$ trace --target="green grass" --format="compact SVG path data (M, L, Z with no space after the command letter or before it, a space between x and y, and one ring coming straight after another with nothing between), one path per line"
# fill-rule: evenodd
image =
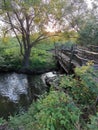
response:
M52 54L51 53L46 51L43 49L43 50L35 48L33 48L31 54L30 62L31 60L30 65L30 67L35 69L38 70L43 70L49 68L47 69L51 68L54 68L55 66L55 61Z
M53 49L54 48L54 44L47 41L45 42L45 41L38 44L34 47L32 49L30 59L30 69L34 70L38 70L39 72L39 70L50 69L55 67L55 62L51 52L49 50ZM22 57L20 53L18 44L16 39L14 38L10 38L7 43L3 43L2 39L1 38L0 45L0 68L3 69L3 68L10 69L20 69L22 66Z
M54 44L54 39L50 38L52 39L46 39L48 40L41 41L32 48L30 59L30 69L35 70L41 71L42 70L48 69L55 68L56 64L52 54L51 50L55 48L55 44L59 46L63 44L64 45L70 46L69 45L73 43L71 42L60 42L60 40L57 44L55 40L55 43ZM3 68L10 69L18 69L22 68L22 57L20 53L20 49L16 38L12 37L13 38L9 37L8 38L6 42L4 40L0 39L0 69L5 69Z
M46 40L44 41L42 41L38 43L35 47L39 49L46 50L50 50L55 48L54 43L55 42L48 40L50 41Z

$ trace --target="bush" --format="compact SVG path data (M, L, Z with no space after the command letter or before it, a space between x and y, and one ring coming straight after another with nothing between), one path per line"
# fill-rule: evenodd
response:
M35 47L32 48L30 59L30 68L34 70L39 70L50 69L55 67L55 62L52 56L51 52L45 50L51 50L54 46L53 42L52 44L45 43L47 44L46 46L44 42L40 44L35 46ZM9 42L5 44L1 43L0 44L1 45L0 48L0 69L5 69L3 68L10 69L20 69L22 66L22 56L20 55L20 51L18 50L20 50L18 46L16 46L17 44L16 39L12 39L12 42L10 38L10 44Z
M10 119L10 125L15 128L17 129L17 126L21 125L19 126L23 127L24 125L25 130L66 130L78 130L80 126L79 122L80 112L80 111L76 106L73 101L68 95L63 92L55 91L51 91L49 95L45 96L46 97L42 98L35 103L35 105L33 104L29 110L28 113L24 114L24 115L17 118L14 118L16 117Z
M51 89L49 95L47 95L47 94L43 96L34 103L31 106L27 113L23 113L25 114L19 116L19 115L10 118L9 124L10 128L14 128L14 130L18 130L18 128L20 128L26 130L81 130L85 130L89 128L91 130L92 128L95 130L97 130L97 116L95 117L94 115L91 119L91 123L86 125L87 122L84 121L89 121L89 115L91 114L90 107L91 105L94 106L95 104L96 97L98 96L98 85L95 81L93 77L97 76L96 75L92 70L89 64L88 66L83 66L79 68L76 68L75 73L76 75L65 76L62 78L61 79L58 89L58 91L54 90L54 88ZM88 107L90 108L87 111L83 111ZM85 117L82 116L84 115Z
M98 78L98 75L91 67L89 63L87 66L83 66L75 69L75 75L71 75L65 76L62 78L61 79L59 87L60 86L59 90L60 88L60 91L63 87L63 89L69 96L73 98L73 100L77 105L82 112L81 116L82 128L84 128L84 130L86 130L86 124L89 120L89 115L91 114L95 114L97 111L97 105L96 107L98 101L96 100L98 96L98 81L97 83L96 78ZM98 128L96 129L93 130L97 130Z
M65 76L61 79L60 86L60 87L64 88L67 93L72 97L77 104L84 105L90 105L90 104L94 105L98 94L98 84L95 80L94 77L96 78L97 75L95 74L89 65L87 66L83 66L80 68L76 68L75 71L75 78L74 75L69 76Z
M51 53L44 50L39 49L35 48L33 48L32 51L30 61L31 61L30 66L32 68L37 70L41 70L53 68L55 67L55 61L52 54Z
M84 27L85 28L82 28L79 32L78 42L82 45L86 46L89 45L98 45L98 23L95 21L91 21L87 23L86 24Z
M6 123L6 121L2 118L0 118L0 125L2 125Z
M98 112L97 114L90 117L91 121L91 123L87 125L89 130L98 130Z
M20 48L14 47L12 48L6 48L2 50L4 51L2 51L0 59L1 59L0 62L1 60L0 65L0 67L5 67L9 69L11 68L12 69L17 68L21 68L21 63L20 65L21 61L21 58L19 54L19 50L18 49Z

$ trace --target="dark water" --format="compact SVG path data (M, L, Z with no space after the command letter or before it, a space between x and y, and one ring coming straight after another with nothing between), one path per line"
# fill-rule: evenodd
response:
M0 74L0 117L2 117L6 119L8 119L9 116L12 115L23 112L27 110L29 105L30 105L32 101L37 99L40 95L46 91L46 87L42 79L42 76L40 75L34 75L36 76L28 75L30 76L22 74L11 73L9 74Z

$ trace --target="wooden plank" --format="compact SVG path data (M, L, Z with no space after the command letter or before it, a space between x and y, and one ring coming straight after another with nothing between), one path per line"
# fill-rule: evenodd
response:
M87 64L85 63L91 60L96 64L98 65L98 62L96 61L98 61L96 57L97 55L98 57L98 53L94 52L91 52L87 50L84 50L79 48L75 50L67 50L69 49L65 50L67 49L63 50L56 50L56 54L55 54L59 62L59 63L64 70L68 73L71 64L72 65L73 63L74 67L75 67L83 65ZM73 56L72 58L72 54L73 52Z
M68 72L67 68L63 65L61 61L59 61L59 63L63 69L64 69L67 74L68 74Z
M77 51L80 52L80 51L86 53L94 55L98 55L98 53L96 52L94 52L90 51L77 48Z

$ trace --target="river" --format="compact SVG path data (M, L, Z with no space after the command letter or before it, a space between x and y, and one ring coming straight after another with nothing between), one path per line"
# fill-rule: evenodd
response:
M35 99L42 94L45 90L46 89L45 85L42 80L41 75L29 75L13 73L6 73L8 74L1 73L0 76L0 117L2 117L6 119L8 119L8 116L19 113L26 111L33 100L37 100Z
M8 116L12 116L16 114L22 113L27 110L28 110L29 105L35 100L41 96L47 89L47 87L44 80L46 76L51 77L55 76L56 75L51 72L40 75L29 75L13 73L0 73L0 117L7 119L10 117Z

